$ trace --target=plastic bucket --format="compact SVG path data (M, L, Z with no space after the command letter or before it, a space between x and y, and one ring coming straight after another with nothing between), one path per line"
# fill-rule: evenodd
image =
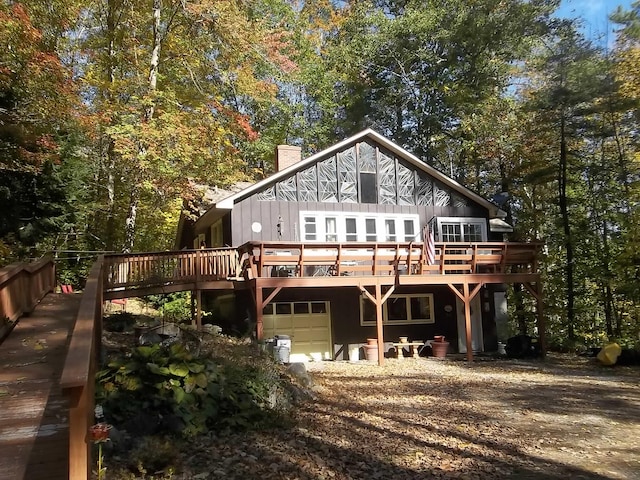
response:
M280 345L276 345L273 349L274 355L274 359L279 363L289 363L290 355L290 350L288 346Z

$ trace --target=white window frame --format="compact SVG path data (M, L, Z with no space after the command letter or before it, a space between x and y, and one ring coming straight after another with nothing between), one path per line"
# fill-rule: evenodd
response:
M463 237L464 235L464 225L479 225L481 234L481 242L487 242L487 220L483 218L467 217L436 217L436 224L438 236L438 241L444 241L443 232L443 225L459 225L462 238ZM461 241L464 242L470 241L463 238Z
M300 222L302 230L301 234L301 238L306 242L310 241L312 242L316 241L320 241L321 235L318 229L324 224L318 221L319 220L317 216L313 214L301 214L301 222ZM307 225L311 225L311 224L315 225L315 233L307 233ZM313 220L312 222L308 222L307 219ZM313 235L314 238L307 238Z
M434 301L434 295L430 293L428 294L392 294L383 305L383 325L406 325L429 324L435 324ZM411 298L429 298L429 318L422 318L414 319L411 314ZM389 320L388 313L388 303L393 300L399 300L404 299L406 303L407 319L397 320ZM360 296L360 326L376 326L376 320L364 320L364 302L369 302L371 301L363 296Z
M367 242L366 221L373 219L375 223L375 232L376 242L399 242L420 241L420 222L418 214L374 214L366 212L340 212L318 211L301 211L299 215L301 228L300 237L305 242L332 242L326 238L333 238L334 232L327 231L327 218L336 218L336 227L337 241L342 243L347 242ZM313 218L316 226L316 234L314 239L308 238L306 232L307 218ZM395 228L395 240L388 240L386 232L388 221L393 221ZM347 232L346 219L354 219L356 225L355 240L353 240L353 232ZM405 232L405 226L408 221L412 223L414 232L409 241Z
M222 220L219 220L212 224L210 229L211 231L211 247L223 247L223 233Z
M193 248L195 249L199 249L202 242L204 242L206 238L206 235L204 234L198 234L194 240L194 244Z

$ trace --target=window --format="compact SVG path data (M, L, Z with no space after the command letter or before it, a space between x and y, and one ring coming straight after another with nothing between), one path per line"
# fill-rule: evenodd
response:
M397 240L396 231L396 223L394 219L385 219L385 241L390 242L394 242Z
M327 242L338 242L337 227L337 219L334 217L325 217L325 237Z
M464 224L463 227L464 237L463 235L464 241L476 242L480 242L483 240L482 237L481 226L478 224Z
M316 314L326 314L327 312L327 303L325 302L311 302L311 313Z
M275 313L277 315L290 315L292 312L292 304L290 303L276 303L275 306L276 306Z
M376 175L375 173L371 173L361 172L360 175L361 203L367 203L372 204L377 202Z
M345 236L345 240L349 242L354 242L358 240L357 235L357 225L356 218L348 217L345 220L345 228L346 232Z
M404 220L404 240L405 242L409 242L416 241L415 226L415 222L412 220Z
M315 217L305 216L303 224L304 224L304 237L305 241L313 241L317 240L317 232L316 219Z
M306 242L320 241L335 242L407 242L416 241L419 234L419 216L415 214L396 214L392 216L388 213L382 214L343 212L303 211L300 215L300 233L299 238Z
M294 310L294 314L308 314L309 312L309 303L307 302L297 302L293 304Z
M205 244L205 234L199 234L194 238L193 247L195 249L199 249L204 242Z
M374 242L377 241L376 226L376 222L375 218L367 218L366 220L365 218L365 223L366 241L370 242Z
M435 323L432 294L399 294L397 295L392 295L383 306L383 324L405 325L406 324L428 324ZM376 316L375 307L370 300L361 296L361 326L370 326L376 324Z
M221 247L223 244L223 235L222 222L223 221L219 220L211 226L211 247Z
M487 241L487 233L486 220L482 218L467 218L445 217L439 217L436 219L437 225L437 230L440 235L441 242L480 242Z
M461 233L461 229L459 224L442 224L442 233L441 237L443 242L459 242L463 241Z

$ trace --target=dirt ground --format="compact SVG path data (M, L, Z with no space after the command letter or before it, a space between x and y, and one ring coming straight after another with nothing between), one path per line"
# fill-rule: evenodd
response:
M640 480L640 367L602 367L595 359L570 355L551 354L544 360L478 359L471 364L461 359L408 358L402 361L387 359L383 368L369 362L314 362L306 364L313 382L309 396L295 408L295 423L272 431L217 436L213 433L192 443L180 457L176 472L157 476L174 480L237 479L365 480L378 479L412 480L425 479L613 479ZM129 312L148 313L145 305L129 302L126 307Z
M314 381L313 396L298 409L296 425L275 431L211 438L192 447L192 455L183 463L182 478L209 479L432 479L640 479L640 367L605 368L586 358L552 355L545 361L479 360L470 365L463 361L427 359L388 360L383 368L366 362L323 362L307 364Z

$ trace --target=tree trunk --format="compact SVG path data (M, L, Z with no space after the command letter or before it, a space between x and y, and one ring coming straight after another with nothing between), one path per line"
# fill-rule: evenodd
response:
M128 213L125 223L125 238L123 252L128 253L134 252L133 251L135 240L135 231L137 212L140 197L139 186L134 185L131 192Z
M160 33L161 19L161 10L162 4L161 0L153 0L153 48L151 53L149 75L148 79L149 85L149 92L151 93L155 92L157 85L157 79L161 45L162 42ZM145 115L145 120L149 121L153 118L154 112L154 100L151 98L151 104L147 109Z
M567 337L570 342L575 341L575 308L574 275L573 243L572 242L567 199L568 167L568 156L566 142L566 122L564 110L561 110L560 127L560 163L558 185L559 183L559 203L564 236L564 243L566 254L566 264L565 268L567 300Z
M522 335L527 335L528 330L527 326L524 303L523 298L523 285L520 283L514 283L513 287L515 300L515 312L517 320L518 328L518 332Z
M157 87L157 80L160 52L162 39L160 33L162 0L153 0L152 14L153 20L153 48L151 53L148 83L148 92L152 95L155 91ZM133 251L136 227L137 208L139 203L140 197L139 181L135 180L131 191L128 214L125 224L125 239L124 248L128 251ZM144 116L144 122L150 122L153 118L155 110L155 99L150 98L150 106L145 109ZM142 141L139 146L138 157L141 158L145 155L147 149L145 144ZM140 176L137 173L136 178Z
M106 162L104 166L107 200L105 243L106 250L112 251L115 250L115 243L114 232L116 232L115 217L115 176L114 172L116 164L116 156L114 143L111 137L106 136L107 143ZM112 92L115 81L115 71L117 62L115 41L116 35L116 25L117 11L116 0L109 0L107 4L107 52L108 58L105 72L110 86L105 90L105 102L108 104L112 103Z

